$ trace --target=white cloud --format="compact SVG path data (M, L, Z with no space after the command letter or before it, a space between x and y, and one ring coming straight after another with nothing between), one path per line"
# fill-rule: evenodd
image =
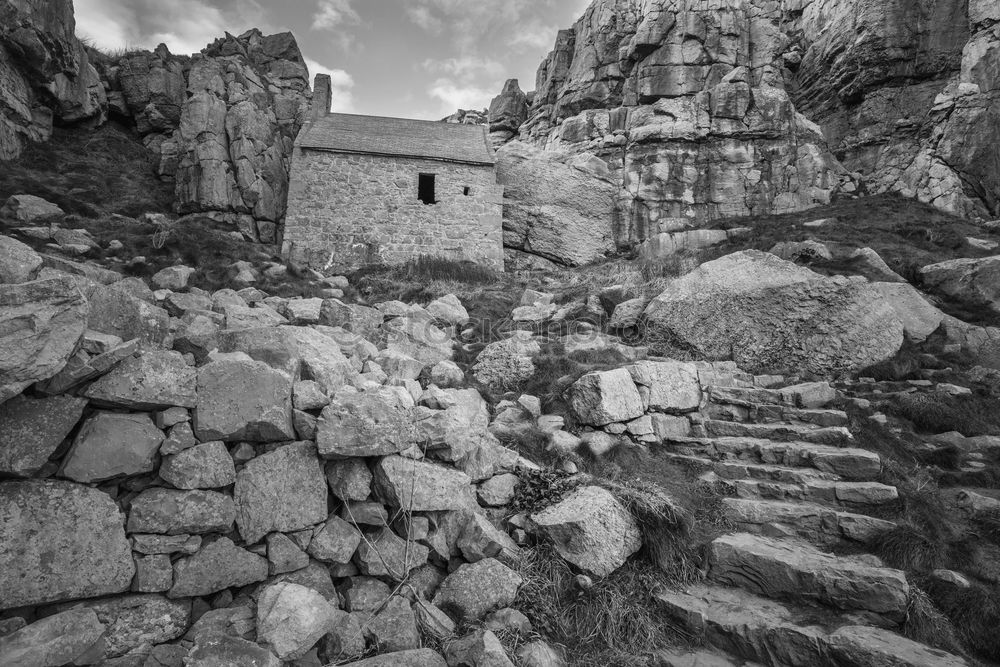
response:
M424 30L435 34L439 33L443 28L443 22L438 18L434 16L429 7L417 5L418 6L408 6L406 12L411 21Z
M521 46L533 49L540 49L546 47L551 48L554 44L559 28L549 25L544 25L538 22L532 22L514 35L510 43L514 46Z
M498 90L487 89L472 85L462 85L449 78L439 78L428 88L428 93L432 99L440 100L441 104L439 114L442 117L452 114L458 109L477 110L487 108Z
M163 42L175 54L191 54L199 51L228 31L237 34L253 26L265 27L262 10L255 0L243 0L237 3L225 3L224 7L211 6L200 0L176 0L166 3L155 0L131 0L127 3L117 0L75 0L77 31L78 35L92 39L99 48L109 49L130 48L153 48Z
M319 0L316 11L313 17L312 30L331 30L346 25L358 25L361 21L360 16L351 5L351 0Z
M316 74L327 74L331 76L332 111L343 113L353 113L357 110L353 92L353 88L355 84L353 77L346 71L342 69L327 67L308 57L304 58L312 79L310 83L315 79Z
M503 75L506 69L504 65L496 60L474 56L461 56L442 60L428 59L422 63L423 68L428 71L448 74L465 79L469 78L496 77Z

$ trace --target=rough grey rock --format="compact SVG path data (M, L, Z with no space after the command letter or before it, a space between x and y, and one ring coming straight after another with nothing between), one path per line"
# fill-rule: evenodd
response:
M132 500L127 526L129 533L149 533L187 537L186 533L230 532L236 517L236 509L232 498L224 494L211 491L182 491L160 488L152 488L144 491Z
M371 494L372 474L364 460L357 458L351 458L326 462L325 470L328 484L334 496L344 501L366 501Z
M37 474L79 421L88 402L84 399L68 396L62 396L40 399L33 399L23 396L18 396L0 405L0 474L17 477L31 477Z
M784 369L806 370L820 374L860 369L892 357L903 342L903 326L888 302L868 284L841 277L825 278L805 268L758 251L742 251L702 265L698 269L671 282L667 289L650 303L644 315L651 335L661 336L676 345L712 360L734 359L741 368L750 372L780 371Z
M287 375L260 362L237 360L222 360L209 363L198 369L197 405L194 414L194 426L197 436L203 441L220 440L228 442L241 440L258 442L285 441L294 439L291 398L292 381Z
M386 527L376 534L371 535L360 544L357 551L356 561L362 574L375 577L387 577L395 581L404 581L411 570L426 564L429 552L428 546L409 541L397 536L390 528Z
M71 277L59 277L12 285L0 284L0 404L17 395L34 382L51 378L63 369L87 327L89 308L87 301Z
M385 654L350 663L346 663L343 667L447 667L447 662L436 652L428 648L418 649Z
M210 635L195 644L185 658L185 667L281 667L282 663L271 651L252 642L237 637L217 635Z
M140 594L82 603L82 608L94 610L99 621L106 626L105 640L107 657L112 658L122 656L141 647L165 643L182 636L189 626L191 613L191 600L169 600L161 595L144 595Z
M460 471L435 464L396 456L389 456L381 459L374 469L373 494L385 504L405 510L417 512L462 509L475 506L474 490L469 477Z
M591 372L583 376L572 385L568 391L568 398L570 407L582 423L597 426L603 426L611 423L629 421L643 415L645 411L642 398L628 370L623 368L610 371Z
M527 97L521 89L517 79L508 79L505 84L500 94L492 100L489 109L489 129L491 133L497 132L516 133L527 118L528 112L528 104Z
M63 462L60 474L77 482L90 483L153 471L156 467L158 451L165 435L157 428L147 413L126 414L107 412L97 412L84 422Z
M60 207L40 197L32 195L23 194L21 195L13 195L6 200L0 212L0 217L5 217L19 222L26 223L44 222L48 219L66 214Z
M266 537L267 553L269 564L269 571L271 575L281 574L301 570L309 565L309 556L291 539L283 533L271 533Z
M179 266L173 266L164 268L152 276L150 280L157 289L162 289L176 291L183 291L187 289L189 279L197 270L191 267L181 265Z
M700 407L702 394L697 366L690 363L671 361L639 361L627 368L639 390L648 411L677 413L694 411Z
M491 630L478 630L448 644L445 651L446 657L450 665L473 665L487 667L514 667L496 635Z
M270 453L259 456L247 463L237 476L233 494L237 510L236 520L242 537L247 544L254 544L271 531L290 532L314 526L327 520L327 485L314 445L310 441L283 446Z
M514 571L496 560L488 558L473 564L463 564L444 580L432 602L460 622L475 622L493 610L508 606L512 603L522 582L522 578Z
M162 410L175 406L193 408L196 404L196 369L185 363L183 356L178 352L163 350L145 350L139 354L128 359L88 387L84 394L96 404L139 411Z
M265 580L268 575L268 565L267 560L235 545L229 538L222 537L203 548L193 556L179 560L174 565L174 583L167 596L171 598L191 597L207 595L227 588L243 586Z
M236 473L233 460L224 443L217 441L194 446L163 460L159 470L160 477L179 489L209 489L222 487L235 483Z
M169 333L169 315L166 310L154 305L152 291L138 278L127 278L116 283L98 288L90 298L89 328L103 333L115 335L126 341L137 339L144 342L162 345Z
M421 640L415 616L408 600L404 597L396 595L389 599L387 603L370 618L365 625L364 632L369 641L378 651L391 653L419 648Z
M324 525L315 531L309 544L308 551L310 555L321 562L344 565L350 563L362 540L362 535L354 525L337 516L331 516Z
M642 537L634 518L611 493L600 487L588 486L574 492L558 503L538 513L531 515L531 519L540 532L551 539L558 553L565 559L588 573L605 578L623 565L629 557L642 546Z
M754 592L774 598L798 596L814 599L841 609L872 611L898 621L904 617L908 602L909 586L902 571L872 565L853 559L829 555L801 543L781 541L747 534L732 534L715 539L710 546L710 579L722 583L741 586Z
M7 236L0 236L0 283L22 283L34 280L37 276L39 270L42 266L42 258L26 244Z
M964 302L970 305L981 305L995 312L1000 312L1000 256L983 258L967 258L951 260L923 267L919 271L921 282L925 288Z
M257 604L257 635L259 640L269 646L280 659L288 661L300 658L314 646L326 634L334 628L336 608L314 590L293 583L281 582L266 587L261 591Z
M317 427L317 444L320 455L324 458L370 457L397 453L407 449L417 442L417 435L412 425L412 413L409 406L401 404L394 394L387 390L335 396L323 411Z
M120 593L128 589L135 571L130 548L123 529L124 520L113 500L100 491L69 482L55 481L0 482L0 542L6 546L0 553L0 587L4 592L0 602L1 609Z
M46 617L14 632L0 637L0 664L13 666L38 667L56 666L71 664L89 652L101 638L105 630L104 624L100 622L93 610L84 608L76 608Z

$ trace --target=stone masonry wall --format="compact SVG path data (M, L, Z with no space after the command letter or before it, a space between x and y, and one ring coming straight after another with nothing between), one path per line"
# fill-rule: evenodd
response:
M297 148L294 154L283 250L290 259L317 268L329 267L344 270L375 263L395 264L422 255L473 260L502 270L502 188L497 186L494 167L457 164L425 159L344 154ZM418 177L422 172L436 174L436 205L425 205L418 198ZM470 195L463 195L465 186L470 188Z

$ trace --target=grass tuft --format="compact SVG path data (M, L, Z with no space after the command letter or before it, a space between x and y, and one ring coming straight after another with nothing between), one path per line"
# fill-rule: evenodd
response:
M914 393L897 395L885 403L885 409L896 416L908 420L920 431L937 434L952 431L956 431L968 437L983 435L994 435L1000 433L1000 414L996 409L996 398L975 395L965 396L952 396L941 393L915 392Z
M915 585L911 585L905 620L902 628L904 636L915 641L958 655L964 654L965 650L954 626L947 616L940 611L928 595L921 589Z
M903 524L874 538L871 544L872 551L891 567L918 572L927 572L942 566L946 560L947 554L945 545L914 526Z

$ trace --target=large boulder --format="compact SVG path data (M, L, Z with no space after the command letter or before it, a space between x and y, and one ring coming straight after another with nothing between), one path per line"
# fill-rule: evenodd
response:
M124 532L124 518L113 500L99 490L64 481L0 482L0 544L5 545L0 551L0 609L39 605L46 603L115 594L128 590L135 572L131 549Z
M0 404L17 395L34 382L50 378L58 373L66 364L86 329L89 310L88 303L71 277L59 277L18 284L0 284Z
M1000 255L986 258L970 258L956 259L926 266L919 270L920 280L926 288L969 305L978 305L1000 313Z
M634 518L611 493L601 487L589 486L580 489L553 506L530 516L539 532L551 540L557 551L564 559L583 570L598 577L608 576L624 564L628 558L642 546L642 537Z
M238 473L233 493L237 511L236 521L244 541L253 545L271 531L292 532L313 526L326 521L328 490L325 477L314 446L310 441L283 446L270 453L254 458Z
M518 249L563 264L576 266L597 260L616 251L614 227L615 209L619 187L606 163L593 154L583 153L578 155L539 150L527 144L515 141L501 148L497 154L498 181L505 189L503 224L505 246Z
M473 623L483 618L488 612L508 606L512 603L522 582L522 578L518 573L494 559L488 558L475 563L461 565L443 581L432 602L460 622Z
M874 288L862 280L840 277L826 278L809 270L760 251L741 251L708 263L670 283L665 291L652 301L643 315L647 325L647 343L664 343L711 360L733 359L742 369L752 372L791 370L825 374L857 370L888 359L898 351L903 341L903 326L889 302Z
M264 442L294 440L294 431L292 420L292 380L288 375L261 362L231 359L212 362L198 369L197 386L197 404L194 414L194 426L197 436L203 441L221 440L226 442L238 440Z
M528 104L527 97L521 89L517 79L508 79L505 84L500 94L492 100L489 109L489 128L490 132L516 133L527 118L528 112Z
M161 346L169 335L170 320L167 311L155 305L152 292L144 282L137 278L128 278L100 288L91 296L91 307L89 317L89 328L103 333L115 335L127 341L135 339Z

